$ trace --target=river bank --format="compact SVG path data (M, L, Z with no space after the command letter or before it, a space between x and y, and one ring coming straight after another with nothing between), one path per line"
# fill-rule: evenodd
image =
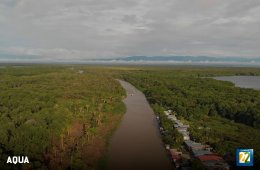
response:
M124 81L120 81L121 85L127 91L127 97L123 100L127 108L127 111L119 127L113 136L110 143L108 163L108 169L114 169L112 170L123 169L125 170L130 169L160 169L162 170L171 169L171 164L163 145L160 134L157 121L153 111L146 99L143 93L138 90L130 84Z

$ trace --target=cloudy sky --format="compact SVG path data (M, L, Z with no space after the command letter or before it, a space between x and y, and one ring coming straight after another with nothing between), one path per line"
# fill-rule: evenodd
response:
M0 57L7 56L12 57L14 55L21 59L27 55L31 56L32 59L37 58L49 60L53 59L62 60L74 60L94 58L107 58L123 56L140 55L146 55L150 56L159 55L192 55L225 56L260 57L260 0L49 0L0 0Z

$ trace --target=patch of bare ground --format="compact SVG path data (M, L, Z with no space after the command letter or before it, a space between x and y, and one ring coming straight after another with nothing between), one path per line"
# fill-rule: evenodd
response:
M49 170L56 169L72 169L75 163L75 160L79 161L77 167L82 167L82 169L98 169L98 162L106 152L108 141L112 133L115 129L122 118L122 114L117 114L108 116L106 121L103 123L98 121L98 126L94 128L87 124L80 121L73 122L71 126L67 128L66 132L61 135L59 139L52 139L52 148L47 151L44 155L44 161Z
M81 155L82 159L84 162L88 167L92 167L95 169L97 169L98 163L99 161L106 152L109 138L114 130L115 130L122 117L122 115L114 115L110 117L109 117L107 121L98 128L97 127L96 135L93 135L89 141L81 146ZM84 140L82 141L86 141L88 140Z

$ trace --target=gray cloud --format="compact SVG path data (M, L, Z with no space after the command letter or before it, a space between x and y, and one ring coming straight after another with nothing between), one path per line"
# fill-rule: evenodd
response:
M192 1L188 0L160 0L158 1L146 0L56 0L50 1L38 0L0 0L0 53L27 55L38 55L45 59L63 59L65 60L113 57L135 55L194 55L227 56L260 57L260 50L259 46L260 42L260 1L256 0L196 0Z

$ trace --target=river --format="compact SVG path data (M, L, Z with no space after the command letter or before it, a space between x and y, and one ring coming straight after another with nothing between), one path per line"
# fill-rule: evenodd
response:
M214 77L215 79L224 81L228 81L233 82L236 86L246 88L252 88L258 90L260 90L260 76L224 76L220 77Z
M143 93L136 89L135 87L128 83L120 80L119 82L126 91L128 96L123 100L127 108L127 111L123 118L121 123L116 131L112 137L108 153L108 169L115 170L167 170L171 169L171 164L161 139L161 136L158 128L158 124L153 111L146 99Z

